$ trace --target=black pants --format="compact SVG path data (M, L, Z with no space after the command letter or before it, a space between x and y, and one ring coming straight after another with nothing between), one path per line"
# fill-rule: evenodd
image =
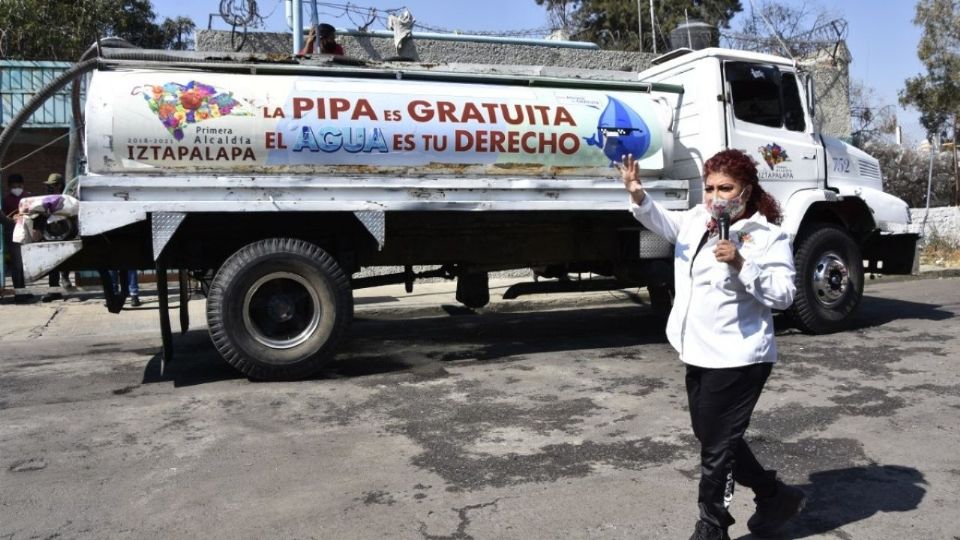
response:
M48 274L48 283L49 287L54 288L61 286L61 280L69 281L69 272L53 271Z
M21 244L12 242L12 240L7 243L7 247L10 251L11 259L10 264L11 276L14 288L17 289L21 289L25 287L25 278L23 270L21 252Z
M686 385L693 431L701 446L701 475L698 500L700 519L725 529L734 522L727 509L733 493L734 482L752 489L760 495L772 494L776 489L775 474L764 469L759 463L743 438L755 406L772 367L769 362L736 368L710 369L687 365Z

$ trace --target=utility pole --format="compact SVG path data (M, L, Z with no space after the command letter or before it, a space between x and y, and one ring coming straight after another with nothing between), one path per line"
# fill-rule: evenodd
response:
M656 25L654 6L654 0L649 0L651 25L652 43L653 53L657 55Z
M637 0L638 14L638 29L639 47L639 51L643 52L644 48L643 46L642 11L642 0Z
M303 46L303 33L302 10L302 0L292 0L292 4L293 46L293 55L297 55Z
M958 155L957 142L958 122L960 119L956 113L954 114L953 131L953 151L954 163L955 185L955 190L954 205L960 206L960 167L958 167Z

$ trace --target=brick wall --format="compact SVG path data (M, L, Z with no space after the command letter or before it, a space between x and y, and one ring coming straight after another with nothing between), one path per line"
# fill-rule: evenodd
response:
M2 189L4 194L8 191L7 178L12 174L20 174L25 179L25 189L35 195L46 193L43 183L51 172L58 172L63 174L65 166L68 148L68 138L66 137L12 166L6 165L21 159L45 144L68 132L66 129L24 129L14 140L4 159Z

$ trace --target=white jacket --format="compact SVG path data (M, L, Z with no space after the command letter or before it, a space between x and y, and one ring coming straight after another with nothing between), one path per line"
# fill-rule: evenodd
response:
M730 237L745 260L739 273L727 263L718 262L712 252L718 241L717 234L710 237L691 263L691 259L702 239L710 216L702 204L684 212L670 212L647 196L639 206L631 202L631 212L645 227L662 236L675 245L675 301L666 326L668 339L686 364L709 368L737 367L762 362L775 362L777 355L771 309L786 309L792 304L795 292L793 256L788 235L758 212L749 218L737 221L730 227Z

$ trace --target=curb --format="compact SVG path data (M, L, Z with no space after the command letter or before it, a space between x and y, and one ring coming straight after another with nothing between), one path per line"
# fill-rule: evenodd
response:
M888 283L929 279L939 279L960 277L960 268L943 268L939 269L933 269L922 271L918 274L912 275L891 275L873 274L867 273L867 283Z

